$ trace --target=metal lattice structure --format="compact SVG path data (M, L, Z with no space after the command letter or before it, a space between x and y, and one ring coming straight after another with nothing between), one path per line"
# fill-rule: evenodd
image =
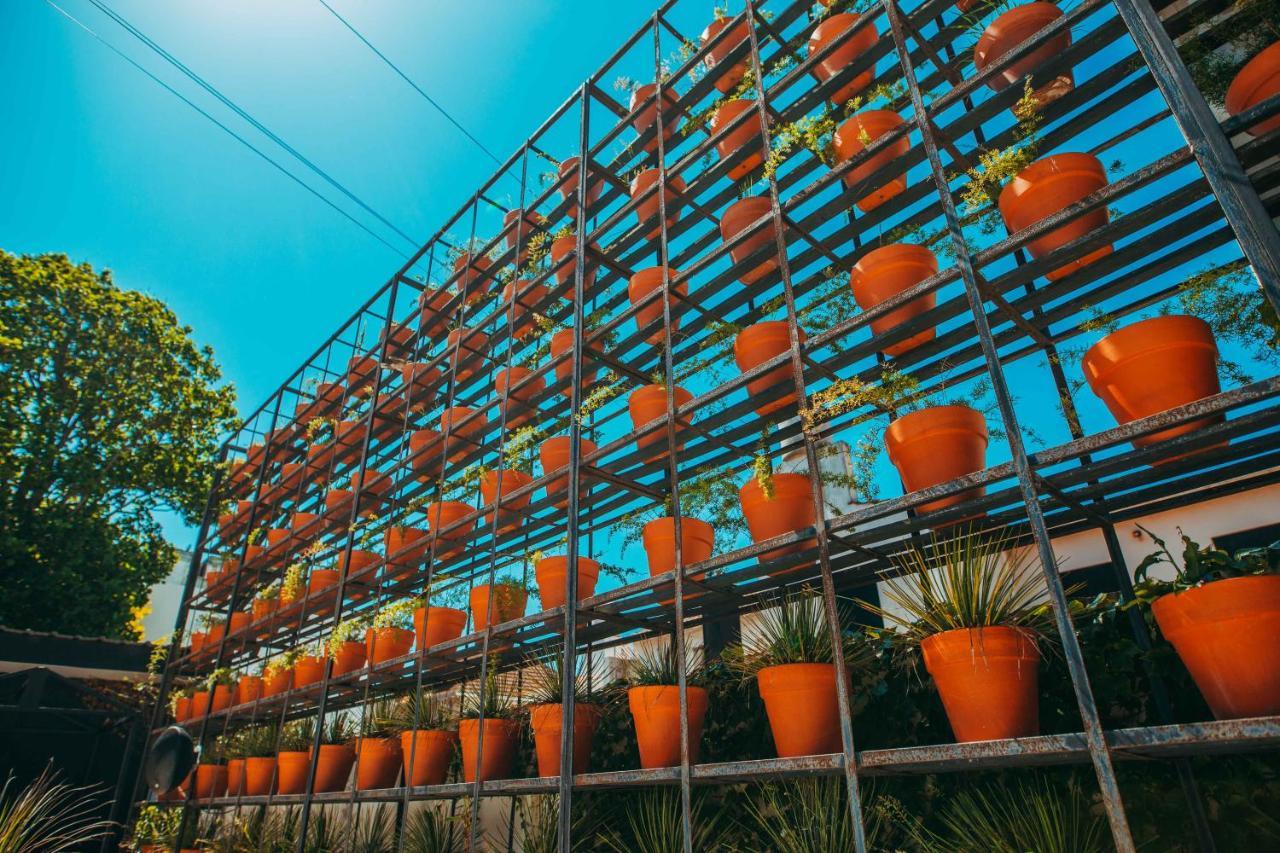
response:
M1098 305L1120 321L1172 299L1190 273L1244 259L1274 306L1280 299L1276 132L1253 139L1240 131L1280 111L1276 98L1221 122L1200 96L1173 44L1206 12L1229 4L1206 0L1155 9L1143 0L1085 0L979 72L972 65L973 22L947 1L862 3L860 27L874 27L873 45L835 75L818 81L812 71L840 45L804 49L820 15L809 4L751 1L712 37L695 46L711 9L670 0L555 112L453 218L251 416L224 450L229 474L209 498L156 718L175 677L223 666L242 667L323 636L352 613L369 614L440 583L468 589L510 572L529 577L531 552L563 546L571 567L582 557L609 558L605 532L629 515L668 501L676 530L676 569L580 599L576 572L568 571L568 605L501 622L376 665L217 711L189 725L202 743L223 731L360 707L393 690L443 690L545 650L563 648L565 672L582 656L650 637L670 636L683 660L684 630L746 611L768 594L806 582L820 588L833 625L837 596L893 570L893 552L947 523L969 518L1037 548L1080 713L1080 731L1025 739L864 750L854 743L848 686L838 679L843 751L828 755L692 764L685 725L679 767L328 793L186 800L189 810L297 804L305 828L313 803L401 803L423 800L559 794L561 850L570 850L570 800L581 790L666 785L681 789L687 851L691 787L801 775L843 776L859 828L864 777L1068 763L1092 764L1117 850L1134 849L1113 763L1135 757L1175 760L1193 818L1201 807L1186 757L1280 745L1280 718L1103 730L1070 618L1051 537L1099 529L1131 594L1113 524L1125 519L1279 481L1280 377L1265 379L1119 426L1086 427L1059 350L1098 339L1090 312ZM890 371L910 377L919 396L986 381L1004 434L1003 460L967 476L835 514L824 511L821 444L895 414L874 401L822 411L813 396L842 383L877 384ZM1020 86L990 87L1006 69L1068 31L1071 43L1035 69L1047 78L1074 72L1074 85L1041 109L1039 152L1078 151L1127 161L1104 188L1015 234L983 234L961 200L981 153L1018 143ZM681 491L694 471L716 470L739 483L750 477L765 424L772 423L767 455L803 449L815 508L814 526L760 542L721 543L711 559L687 566L681 554ZM883 303L815 328L815 307L832 301L831 278L895 235L930 233L951 255L939 272ZM776 134L822 112L833 94L868 72L904 123L840 164ZM569 438L568 467L504 490L502 513L477 504L455 521L426 511L471 465L497 465L532 429ZM787 351L731 378L691 375L697 394L677 399L679 371L723 343L723 323L741 327L772 317L787 323ZM256 620L236 614L304 552L306 560L339 568L338 581ZM1091 211L1106 209L1110 221L1046 257L1031 258L1028 243ZM723 96L714 85L740 63L749 71L739 89L751 106L721 127L703 121ZM631 426L627 390L666 376L666 416ZM721 213L749 185L768 203L747 231L723 240ZM197 612L225 615L231 623L196 654L184 646ZM1033 381L1052 387L1061 411L1030 411L1010 386ZM869 325L930 293L935 306L877 336ZM650 84L630 106L619 102L605 81L627 71ZM561 767L572 766L574 692L565 682ZM1209 417L1212 425L1142 448L1133 439ZM865 213L854 203L901 174L903 190ZM1023 427L1051 420L1062 439L1031 450ZM632 274L657 265L660 285L639 299L627 293ZM315 419L336 418L333 441L308 447L307 428ZM937 335L890 361L880 351L930 327ZM373 549L391 525L432 534ZM1106 245L1112 252L1065 275L1045 276ZM224 581L205 587L200 576L212 556L221 557ZM656 168L649 191L635 194L627 176ZM765 152L775 153L739 182L726 177ZM547 253L550 236L568 224L574 236ZM258 529L278 530L267 548L249 542ZM959 496L947 509L922 513L922 504ZM543 350L558 325L570 343ZM217 507L230 497L241 504L220 519ZM547 162L561 166L553 180L538 179ZM514 204L493 200L518 187ZM1200 818L1201 847L1213 847Z

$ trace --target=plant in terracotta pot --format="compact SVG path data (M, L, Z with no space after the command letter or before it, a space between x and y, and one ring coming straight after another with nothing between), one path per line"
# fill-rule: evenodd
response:
M627 78L620 78L614 81L614 87L629 94L629 112L633 114L632 125L641 137L646 137L642 148L647 151L654 151L658 148L657 135L658 114L657 103L657 84L639 84ZM662 92L662 136L668 147L682 117L678 105L678 96L669 85L664 85Z
M449 285L454 292L463 295L467 305L482 301L487 295L494 282L494 260L483 252L486 241L480 238L473 238L450 248L447 255L452 271Z
M1031 2L1018 5L1003 12L988 25L974 47L973 58L975 70L979 73L1024 42L1063 16L1063 11L1050 2ZM1041 109L1074 89L1074 79L1071 69L1065 69L1046 81L1043 74L1037 73L1039 68L1070 48L1071 33L1069 28L1064 28L1022 58L1004 66L1002 70L987 79L987 85L998 93L1030 76L1035 80L1034 98Z
M628 397L628 410L635 433L639 433L641 428L658 421L665 423L641 435L635 435L635 442L638 450L645 454L645 462L655 462L665 458L668 446L666 429L668 396L666 380L659 374L654 374L651 383L634 389ZM672 390L674 411L692 401L692 393L676 385ZM683 432L682 427L690 423L691 415L676 416L675 425L676 444L675 449L677 453L684 449L684 443L680 439Z
M983 470L986 466L985 457L989 436L984 414L966 405L940 405L919 409L898 417L890 423L884 434L885 446L890 459L898 471L907 492L915 492ZM985 490L981 485L953 495L925 502L917 507L917 511L923 513L938 511L981 496Z
M281 608L288 607L300 601L306 592L308 580L307 568L300 563L292 563L286 570L280 582L279 601Z
M350 718L344 713L340 712L331 716L320 728L320 749L316 762L313 793L340 791L346 787L355 759ZM280 738L280 750L277 756L278 794L296 794L306 792L306 781L316 729L316 722L312 717L285 725Z
M840 76L876 45L878 36L874 22L852 13L837 13L825 16L813 31L807 44L807 55L812 56L824 50L829 50L809 72L822 83ZM874 72L874 63L870 67L848 80L829 95L828 100L838 107L853 99L871 84Z
M858 259L850 272L850 285L858 307L865 311L893 298L935 275L938 271L938 259L927 246L904 243L891 243L871 250ZM900 326L933 309L936 304L936 291L930 291L870 321L871 335L878 340ZM880 351L887 356L897 357L935 339L935 327L929 326L902 340L882 347Z
M463 684L458 737L461 744L464 782L510 778L514 764L519 743L520 727L516 718L519 710L515 697L507 686L505 676L498 671L496 658L488 660L484 682Z
M741 372L746 373L768 361L792 350L789 324L785 321L761 321L740 330L734 340L733 352L735 363ZM785 362L747 383L747 394L754 399L767 395L779 388L794 389L794 377L790 360ZM782 396L756 407L755 412L763 417L794 407L797 399L794 390L790 390ZM803 328L797 328L798 344L803 345L807 337Z
M226 795L234 797L242 795L244 786L245 758L242 743L242 731L235 731L222 734L216 740L218 752L222 755L226 765Z
M182 723L190 719L192 715L191 711L192 697L194 693L194 688L189 686L180 686L171 691L169 698L169 708L171 717L175 722Z
M559 776L561 771L561 742L563 727L563 648L552 647L546 653L530 657L525 674L525 695L535 747L539 776ZM579 655L575 657L573 681L574 709L573 734L573 770L574 775L587 772L594 733L603 715L603 706L607 702L606 677L600 664L602 657Z
M230 669L226 667L220 667L212 671L208 676L204 686L204 692L207 696L207 706L202 702L200 707L193 706L193 711L196 716L203 716L207 707L207 713L218 713L227 709L233 704L235 684L235 679Z
M291 689L293 678L293 665L297 655L297 650L290 650L267 660L263 667L262 673L264 697L269 697L286 692Z
M431 585L426 595L414 600L413 618L416 646L421 651L456 639L461 636L467 622L467 595L464 583L436 572L431 580Z
M371 666L375 666L384 662L403 657L409 653L414 643L413 616L417 603L416 599L401 599L395 603L384 606L373 616L366 633L366 640L368 647L368 659Z
M712 134L716 139L716 149L721 163L741 158L726 171L729 180L737 182L764 165L763 143L764 125L756 100L741 98L722 101L713 116L710 126Z
M435 696L429 693L410 693L393 700L385 710L384 727L399 738L405 784L416 786L443 784L446 780L458 741L458 734L451 729L452 720L444 704Z
M644 769L677 766L681 763L680 710L678 679L681 666L673 642L667 640L660 644L640 647L631 661L627 692L629 708L635 725L641 765ZM686 681L688 743L690 764L696 763L708 701L706 690L701 685L703 670L694 650L686 647L684 669Z
M688 280L677 280L681 275L679 270L661 266L639 269L630 278L628 284L628 297L631 305L636 306L635 320L638 333L647 333L645 338L649 343L660 344L665 340L663 323L665 315L670 314L670 330L673 338L678 331L683 298L688 294ZM661 294L665 272L670 304L669 310L664 310L664 301Z
M1175 555L1161 538L1140 527L1159 549L1143 559L1135 571L1135 592L1140 603L1149 603L1162 634L1174 647L1217 719L1230 719L1280 714L1280 541L1265 548L1242 549L1234 553L1218 548L1201 546L1179 530L1182 541L1181 555ZM1151 578L1151 569L1166 566L1172 569L1172 579Z
M1066 152L1041 157L1017 173L999 193L998 206L1007 230L1011 236L1052 216L1106 187L1108 179L1105 167L1097 157L1088 153ZM1109 223L1109 212L1105 205L1099 205L1027 243L1026 248L1033 258L1042 258L1085 238ZM1046 273L1046 277L1051 281L1063 278L1110 254L1113 246L1106 244Z
M861 161L841 177L847 188L854 189L861 187L864 193L855 203L861 212L868 213L906 190L906 175L903 173L880 179L886 181L868 189L864 182L886 167L907 156L910 150L909 133L903 133L886 145L879 145L879 140L896 132L906 124L900 115L892 109L860 111L840 125L834 135L833 144L841 164L859 157ZM878 151L869 157L863 156L865 151L878 146Z
M479 486L485 512L483 524L487 529L496 523L498 533L515 530L523 523L525 516L522 511L528 506L533 494L528 491L518 495L512 494L524 489L534 481L530 473L532 465L532 453L504 453L503 464L499 467L483 471L479 478Z
M246 796L262 796L271 794L275 778L278 728L268 725L248 727L240 732L239 743L245 761L243 793Z
M1212 38L1189 38L1181 40L1177 46L1196 85L1211 105L1235 116L1280 93L1280 10L1274 0L1235 0L1223 9L1189 10L1187 24L1197 32L1212 32ZM1254 137L1262 136L1280 127L1280 114L1247 127L1244 131Z
M395 787L402 765L402 756L399 730L391 720L391 713L394 703L391 699L382 699L364 708L360 724L360 735L356 747L356 790L367 790Z
M753 542L760 542L812 527L816 524L816 511L810 478L807 473L774 471L767 438L769 430L767 426L753 462L752 476L739 489L739 499L743 516ZM769 550L758 555L759 562L767 562L816 548L816 540L811 538Z
M205 744L200 750L198 761L195 771L195 798L201 800L223 797L227 792L227 769L226 758L222 752L220 740L216 739Z
M730 255L735 266L762 253L764 257L751 268L740 271L738 277L743 284L749 286L763 279L778 269L777 230L772 214L772 204L768 195L745 196L726 208L720 222L720 232L724 244L731 244L745 233L745 238L730 247Z
M334 627L326 643L326 650L333 663L331 677L336 677L363 668L367 659L367 645L363 636L368 622L361 615L344 619Z
M571 454L571 437L562 435L545 439L539 446L539 457L543 475L547 476L568 468ZM545 485L547 497L552 498L555 506L562 509L567 508L569 482L567 473ZM581 435L579 449L580 459L584 459L594 453L598 448L596 444ZM579 473L579 500L583 502L589 493L592 482L590 476Z
M251 616L255 624L269 623L278 607L281 589L279 582L273 582L260 589L255 593L251 607Z
M166 853L173 848L181 827L183 814L181 809L165 808L152 804L147 804L140 807L130 834L131 850L135 849L140 853Z
M750 60L749 52L743 53L741 48L748 39L748 22L745 17L739 18L731 17L725 9L715 8L714 19L701 33L700 44L704 47L712 43L703 61L708 77L713 80L717 90L725 94L732 92L743 82ZM727 60L732 53L742 54L737 60L731 63Z
M665 211L667 231L671 231L680 218L686 184L682 176L671 174L666 175L661 204L658 193L660 171L657 167L639 171L629 183L629 195L634 204L638 223L642 229L648 229L645 233L645 240L656 240L660 237L662 228L658 216Z
M296 654L293 665L293 677L292 688L297 689L320 683L324 676L328 661L327 653L323 642L317 641L295 648Z
M506 570L498 575L493 584L479 584L470 589L469 600L474 632L484 631L490 624L500 624L520 618L524 615L530 592L528 582L514 570Z

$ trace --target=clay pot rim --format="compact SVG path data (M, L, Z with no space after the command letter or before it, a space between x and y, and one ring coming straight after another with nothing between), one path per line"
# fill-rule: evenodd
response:
M644 103L654 96L657 88L657 83L646 83L638 86L632 91L629 102L629 112L634 113L639 108L644 108ZM678 103L678 96L669 84L663 88L663 99L667 101L670 106Z
M1204 320L1193 315L1175 314L1156 316L1125 325L1108 334L1090 346L1081 359L1082 370L1092 386L1094 382L1113 372L1121 361L1138 355L1174 348L1183 348L1189 346L1205 346L1217 349L1211 328ZM1190 335L1174 338L1167 332L1161 335L1161 345L1140 347L1128 340L1141 334L1136 330L1148 331L1154 327L1187 326L1204 336L1208 341L1190 340ZM1101 354L1104 348L1119 350L1115 359L1104 359ZM1108 365L1107 369L1102 368L1103 363Z
M950 641L959 642L963 640L969 645L972 654L975 658L984 656L983 644L987 636L992 637L992 642L1006 643L1018 638L1016 646L1020 649L1028 647L1033 651L1036 658L1040 657L1040 634L1031 627L1016 625L991 625L973 628L963 627L950 629L925 636L920 641L922 653L926 644L934 648L933 656L946 655L937 645Z
M1273 74L1267 74L1262 70L1269 64L1280 64L1280 40L1261 51L1244 65L1233 79L1227 90L1224 101L1227 112L1234 115L1244 111L1252 97ZM1246 87L1245 82L1254 84ZM1257 77L1256 81L1248 78Z
M843 129L847 127L865 129L871 138L872 143L900 128L908 124L896 111L879 109L858 112L844 121L836 130L836 136L840 136ZM861 146L860 134L854 133L851 138ZM881 132L876 132L876 128L881 128Z
M667 386L650 383L637 387L628 396L628 401L638 397L642 400L646 400L658 393L662 396L665 404ZM693 394L679 386L673 386L673 393L676 410L693 400Z
M739 489L739 500L744 505L749 504L753 506L771 503L780 499L801 497L797 489L790 485L786 490L792 494L783 495L779 493L784 490L779 488L780 484L795 484L802 481L806 499L811 496L810 484L808 475L795 472L774 472L772 476L775 494L772 499L765 498L762 490L754 476L749 478Z
M787 346L779 353L757 362L744 370L751 369L789 350L790 346L789 323L784 320L774 320L772 321L761 321L745 327L735 336L733 350L736 361L741 365L741 350L747 346L756 343L758 339L765 340L781 337L786 338ZM807 335L802 327L797 327L797 336L799 344L804 344L807 339Z
M1100 178L1103 185L1108 183L1106 171L1101 161L1094 155L1081 152L1059 152L1041 157L1023 169L1002 188L997 200L1000 211L1007 218L1006 207L1027 194L1037 189L1038 185L1048 178L1055 175L1062 176L1075 172L1082 172Z
M539 559L535 566L535 571L543 565L552 561L558 561L567 573L568 559L568 555L549 555ZM594 567L597 574L601 565L598 561L588 557L578 556L577 561L579 565L579 572L582 573L584 564Z
M758 101L748 98L735 98L723 100L710 121L710 126L713 134L717 132L721 126L732 122L747 111L756 107ZM727 114L727 118L722 121L720 117L722 113Z
M920 424L937 418L942 411L951 417L981 424L981 433L985 441L989 441L989 435L984 418L981 413L971 407L961 404L947 404L949 405L934 406L907 413L892 421L884 431L885 445L894 446L916 438L925 428ZM947 428L956 428L949 425Z
M708 534L707 539L713 539L715 529L712 524L696 517L681 516L682 533L687 533L686 525L692 525L693 529L700 532L704 531ZM663 522L671 522L674 529L674 516L663 516L651 520L642 527L642 538L651 529L656 530L666 526ZM694 536L700 539L705 537Z
M1007 19L1020 21L1025 18L1043 18L1044 22L1036 29L1037 33L1050 23L1064 15L1062 9L1052 3L1041 0L1037 0L1007 9L988 25L974 47L974 67L979 73L996 58L988 59L988 54L1007 36L1007 32L1002 32L997 28ZM1001 55L1018 44L1007 45ZM1069 29L1065 31L1069 36Z
M631 181L629 187L629 195L634 202L639 194L646 194L651 189L657 186L660 169L656 167L652 167L639 172ZM666 180L667 190L682 193L686 190L686 183L680 175L669 175ZM652 193L656 198L656 188ZM647 179L652 175L652 180Z
M874 269L901 262L900 258L915 258L921 260L927 257L932 264L936 273L938 267L936 254L926 246L912 243L893 243L878 247L861 256L855 263L851 271L851 275L867 275ZM859 272L859 267L864 264L868 266Z
M865 26L848 36L849 40L854 42L854 47L861 47L860 53L874 47L879 35L872 17L850 12L842 12L827 16L815 28L806 46L808 56L811 56L836 39L856 28L861 21L867 21ZM838 29L831 25L849 20L854 19ZM874 68L868 70L874 72Z

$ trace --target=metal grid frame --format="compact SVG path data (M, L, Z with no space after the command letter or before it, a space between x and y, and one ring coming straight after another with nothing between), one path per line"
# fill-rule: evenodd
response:
M1280 718L1103 730L1069 615L1050 536L1101 529L1125 593L1131 591L1113 524L1131 517L1277 481L1280 377L1268 379L1122 426L1085 434L1057 355L1059 345L1086 332L1081 309L1101 299L1123 300L1116 313L1130 314L1167 299L1176 288L1142 289L1160 276L1235 242L1274 305L1280 305L1280 239L1272 223L1276 174L1260 167L1276 150L1275 134L1233 148L1228 137L1280 110L1277 99L1219 124L1194 86L1171 41L1193 12L1226 4L1203 0L1160 17L1141 0L1086 0L979 74L968 69L956 43L964 28L947 1L868 3L862 24L880 33L876 46L836 77L815 85L809 72L834 46L806 57L799 49L813 27L806 3L746 3L732 23L664 76L664 40L688 41L670 22L678 0L668 0L347 323L292 375L222 451L231 475L214 489L201 528L153 723L159 724L174 675L248 660L322 636L351 608L366 612L431 583L437 568L469 583L528 562L517 556L565 534L568 560L636 503L670 498L676 529L676 570L578 601L576 572L568 572L568 605L519 618L386 663L285 693L212 714L194 724L200 741L243 723L291 719L364 704L391 689L484 680L492 660L510 661L563 643L564 671L573 672L576 657L648 636L671 635L682 661L685 628L739 612L786 583L819 582L833 627L836 595L889 570L891 549L941 522L977 515L1038 550L1080 713L1081 732L1005 741L866 750L855 747L847 684L840 678L841 754L692 765L683 713L679 767L339 793L188 800L186 809L301 804L304 833L312 803L409 802L469 796L474 818L482 796L559 793L561 849L570 849L569 803L577 790L666 784L680 787L685 850L691 849L691 786L814 774L843 775L862 850L860 777L1089 762L1095 771L1116 849L1133 850L1112 758L1157 757L1175 761L1202 849L1213 849L1186 757L1280 745ZM792 393L803 408L815 386L846 376L874 382L887 368L875 351L935 325L938 337L894 361L927 391L986 376L992 385L1011 459L963 478L828 518L818 471L817 442L886 412L853 410L806 431L793 421L774 426L778 445L804 448L816 512L816 528L737 548L690 567L680 554L680 482L696 462L742 472L751 466L760 404ZM767 294L782 296L791 350L678 406L669 381L665 417L588 452L581 442L625 410L613 404L587 420L569 417L570 467L503 495L518 500L567 475L567 510L561 518L548 496L530 501L515 532L481 508L443 529L432 523L424 570L407 577L393 567L411 546L352 568L363 513L386 499L401 508L433 489L432 478L504 449L517 419L583 403L583 378L600 369L643 383L656 366L668 377L708 334L716 315L759 319ZM1090 153L1102 153L1143 132L1176 130L1175 147L1051 218L978 250L969 245L955 204L956 170L972 165L960 143L1006 144L1016 87L991 95L986 81L1067 27L1084 33L1044 67L1045 73L1110 60L1046 110L1046 151L1112 124ZM734 195L724 173L747 157L746 147L711 165L699 161L752 115L695 139L663 127L716 96L711 73L668 100L666 91L723 44L740 21L750 36L720 59L721 67L744 61L752 71L763 150L772 150L771 128L809 113L863 70L905 85L911 112L902 128L831 169L802 147L766 180L770 213L734 240L718 243L717 213ZM517 266L528 245L526 209L575 224L572 274L544 267L532 280L550 290L520 308L561 312L569 295L573 347L495 394L486 376L528 354L518 332L516 293L493 300L470 263L440 274L451 231L464 227L486 255L509 238L493 269ZM820 291L823 266L849 266L896 215L898 227L942 224L955 249L955 263L900 295L802 341L800 304ZM193 611L235 613L303 541L320 542L342 569L336 590L304 598L270 621L220 639L213 655L185 655L181 640ZM1071 440L1032 452L1026 446L1006 372L1021 359L1047 355ZM1029 260L1025 246L1067 220L1119 200L1140 205L1046 260ZM599 86L629 51L645 52L651 37L656 91L630 110ZM539 191L529 176L554 128L577 111L576 172ZM336 441L315 460L298 446L301 423L342 409L368 381L367 414L338 426ZM621 175L651 163L658 166L656 245L650 245ZM477 242L477 230L501 179L519 175L512 232ZM476 410L411 450L409 428L422 425L418 403L439 395L445 407ZM263 553L250 550L247 532L291 509L319 516ZM768 246L723 267L730 251L767 228L773 232L778 272L749 285L738 278L772 253ZM938 293L937 307L877 338L857 334L877 318L928 293ZM642 303L628 305L624 281L651 250L664 270L661 288ZM922 176L880 209L855 217L851 202L903 169ZM1127 441L1209 414L1228 416L1218 424L1145 449L1126 449ZM921 144L849 188L840 179L905 134ZM227 591L196 590L206 556L216 552L239 566ZM1063 279L1041 283L1045 272L1105 244L1127 241L1112 254ZM314 483L352 472L349 502L328 506ZM782 367L794 385L747 400L746 384ZM572 766L573 690L565 680L561 767ZM647 343L654 326L623 333L646 305L661 305L660 345ZM1130 126L1119 116L1153 92L1164 108ZM982 486L985 493L926 516L915 507ZM247 511L215 525L215 508L227 495L252 501ZM365 493L366 472L392 475L394 500ZM649 109L653 124L619 154L606 153ZM711 310L677 289L698 279L698 293L729 294ZM480 347L471 331L445 341L444 316L488 338ZM376 348L365 347L357 330L371 320L382 327ZM759 555L812 540L817 545L764 563ZM419 366L399 383L385 366L399 359ZM635 438L655 436L665 452L636 449ZM608 319L587 329L587 301ZM781 73L761 72L786 55L796 63ZM690 424L692 413L716 404L720 411ZM311 392L301 382L308 372L326 380ZM443 277L454 293L414 279ZM668 197L686 214L669 221ZM602 114L612 123L592 136ZM480 434L456 429L479 421Z

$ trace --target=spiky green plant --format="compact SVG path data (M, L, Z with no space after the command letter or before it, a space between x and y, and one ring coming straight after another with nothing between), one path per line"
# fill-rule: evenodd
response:
M525 796L517 800L516 813L520 825L521 850L525 853L554 853L558 850L560 803L558 794ZM571 849L585 851L597 849L595 841L596 837L595 820L590 806L580 794L574 798L571 810Z
M360 733L362 737L387 737L397 734L400 730L391 721L395 703L392 698L387 697L376 701L364 709L360 721Z
M374 808L367 808L350 819L338 834L342 844L337 848L349 853L391 853L395 850L394 835L395 812L392 806L380 805Z
M674 642L669 640L659 645L640 647L631 660L627 683L632 686L672 686L677 684L681 667L677 656ZM687 684L700 684L703 679L703 666L694 649L686 644L684 668Z
M832 638L823 599L811 588L804 588L781 597L765 600L753 619L744 624L741 643L725 650L724 659L731 668L745 677L753 677L762 669L786 664L834 662ZM874 654L862 634L851 631L842 631L843 649L846 667L852 671L868 665ZM837 601L838 617L842 625L851 624L847 603Z
M467 847L467 837L464 820L461 815L449 815L432 807L424 807L412 813L406 822L403 832L403 850L407 853L462 853Z
M560 704L562 699L563 669L563 647L553 647L539 654L532 655L527 659L528 667L524 674L523 694L530 704ZM604 659L597 655L580 655L575 655L574 695L576 704L602 705L610 698Z
M515 716L519 710L515 694L501 680L496 658L491 658L488 664L484 681L479 683L463 685L461 700L461 718L474 719L482 716L486 719L510 718Z
M277 749L278 729L272 725L261 725L247 728L239 732L238 743L239 750L244 758L268 757L274 755Z
M1101 853L1108 848L1102 818L1091 813L1089 802L1074 781L1062 786L1041 778L1033 784L997 785L960 792L942 814L943 832L925 836L920 848L928 853L1075 853Z
M855 850L853 820L850 811L843 780L839 778L810 778L760 784L755 796L748 800L747 811L750 821L749 825L765 849L781 853L844 853ZM883 811L874 807L863 809L863 820L868 846L873 849L882 849ZM864 785L862 803L875 803L875 796Z
M433 694L421 692L409 693L397 698L386 706L384 724L391 732L398 732L424 730L443 730L451 724L451 718L444 703Z
M610 821L611 827L601 832L600 841L604 849L622 853L681 853L683 849L682 808L680 791L672 788L653 788L626 800L626 808L620 808ZM726 829L722 823L723 811L705 808L705 797L695 793L692 800L690 814L693 850L704 851L719 849Z
M278 749L282 752L305 752L310 750L314 741L315 725L314 721L309 719L291 721L283 726L280 733Z

